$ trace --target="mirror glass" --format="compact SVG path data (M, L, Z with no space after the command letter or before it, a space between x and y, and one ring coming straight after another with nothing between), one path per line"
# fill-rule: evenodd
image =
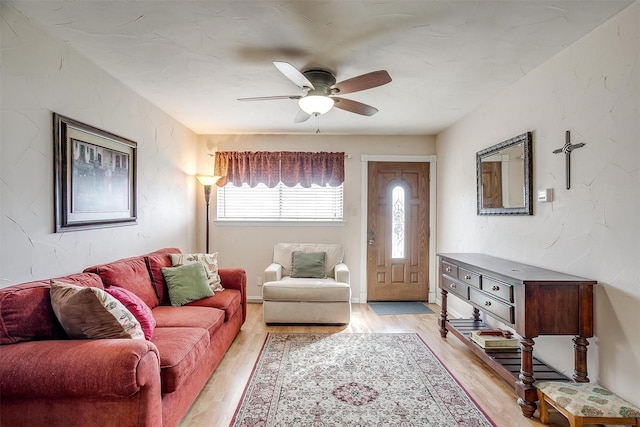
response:
M532 161L531 157L532 149L532 139L531 132L528 132L477 152L476 156L477 168L477 201L478 215L532 215Z

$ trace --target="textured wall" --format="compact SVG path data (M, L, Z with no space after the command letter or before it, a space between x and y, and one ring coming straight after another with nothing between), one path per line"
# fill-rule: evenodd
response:
M460 121L437 137L438 167L438 251L443 252L482 252L597 280L599 284L595 290L595 335L589 348L590 379L599 381L636 404L640 404L637 386L640 382L640 262L640 63L640 3L636 2L618 15L530 73L472 114ZM534 203L534 216L496 217L476 216L475 152L526 131L533 131L533 161L534 189L554 188L553 203ZM572 346L568 338L550 338L537 339L536 351L540 357L570 375L573 369ZM571 130L573 143L583 142L587 144L572 154L572 188L566 191L564 155L551 153L563 145L565 130ZM453 309L468 314L469 308L456 304Z
M117 81L61 41L52 37L4 2L1 6L1 81L0 222L0 287L35 279L41 279L79 271L89 265L168 246L177 246L189 251L195 244L195 181L196 135ZM53 111L135 141L138 145L138 225L54 234L53 203L53 144L52 115Z

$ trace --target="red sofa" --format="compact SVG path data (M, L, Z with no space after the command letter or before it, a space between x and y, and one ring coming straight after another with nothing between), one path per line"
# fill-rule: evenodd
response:
M181 253L177 248L167 248L147 254L88 268L83 272L57 279L71 284L102 288L120 286L133 292L150 307L157 324L151 340L128 339L73 340L68 338L54 314L49 297L50 280L30 282L0 289L0 426L176 426L185 414L239 332L246 315L246 272L239 268L220 268L219 272L224 291L180 307L171 306L161 268L171 266L170 253Z

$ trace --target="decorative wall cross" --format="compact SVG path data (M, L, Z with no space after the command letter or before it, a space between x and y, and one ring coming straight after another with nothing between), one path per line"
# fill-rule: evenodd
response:
M566 188L570 190L570 166L571 152L575 149L580 148L586 145L585 143L571 144L570 139L570 132L568 129L566 132L565 143L563 147L553 151L554 154L561 153L565 153L566 169Z

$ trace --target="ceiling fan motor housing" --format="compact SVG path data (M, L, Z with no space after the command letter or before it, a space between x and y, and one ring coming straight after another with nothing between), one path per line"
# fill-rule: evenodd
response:
M325 96L332 95L338 92L337 90L332 90L331 87L336 84L336 79L333 74L325 70L319 69L312 69L303 72L303 74L314 86L315 90L310 90L307 95Z

